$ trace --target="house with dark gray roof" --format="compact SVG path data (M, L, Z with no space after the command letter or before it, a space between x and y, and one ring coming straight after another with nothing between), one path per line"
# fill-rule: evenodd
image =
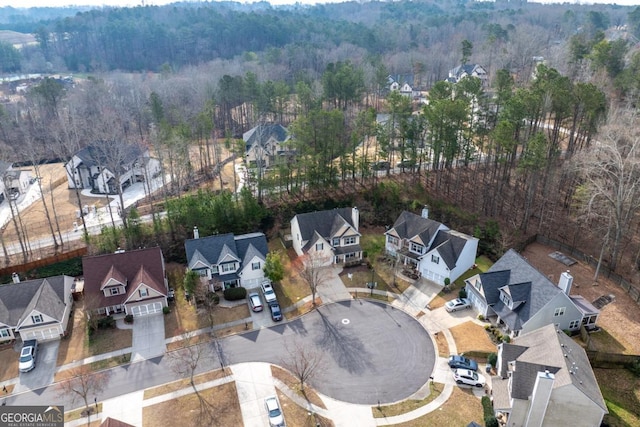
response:
M277 159L294 155L295 151L293 147L291 137L287 129L283 126L279 124L260 124L251 129L243 134L243 139L245 143L245 162L250 167L269 168Z
M448 76L446 80L451 83L457 83L461 80L466 77L475 77L481 80L483 87L486 87L488 83L488 76L487 72L483 67L478 64L463 64L449 70Z
M168 284L166 279L164 258L160 247L154 247L129 251L119 250L114 253L83 257L85 307L98 313L107 315L118 314L130 314L134 316L141 316L161 312L167 305Z
M385 234L385 249L387 254L397 259L400 265L407 269L414 271L418 275L443 286L447 277L452 282L474 265L477 251L478 239L450 229L445 225L428 217L428 208L424 207L421 216L404 210L392 226Z
M208 281L210 290L224 289L241 286L247 288L257 287L265 278L263 270L268 251L267 239L263 233L258 232L235 236L231 233L216 235L200 238L197 228L194 228L194 239L185 240L185 248L189 269L196 272Z
M71 289L75 278L63 275L21 282L17 274L13 274L13 283L0 285L0 341L14 340L19 335L22 340L35 339L39 341L55 340L66 334L73 301Z
M150 157L149 151L136 144L127 144L108 141L99 141L80 150L64 165L67 172L68 188L90 189L93 193L106 194L118 194L134 183L149 181L161 172L161 166L158 160ZM112 144L123 144L115 149Z
M24 169L17 169L13 167L13 163L0 161L0 203L7 198L16 199L21 195L27 192L31 183L32 174L30 170Z
M498 418L503 421L503 425L537 427L574 426L583 427L600 426L604 416L608 411L586 353L581 346L552 324L548 324L531 332L519 336L510 343L503 343L498 346L497 373L491 380L493 405Z
M359 212L357 207L351 208L342 208L298 214L291 221L291 235L294 250L299 257L307 255L314 258L317 265L327 266L335 264L348 264L357 263L362 260L362 249L360 245L359 220Z
M573 278L568 271L562 274L557 286L553 283L514 250L510 249L486 272L475 275L466 280L466 292L473 308L486 318L493 319L495 323L501 326L505 334L515 337L522 333L530 332L548 324L553 324L560 330L577 331L583 325L587 328L594 328L600 311L582 297L571 295Z

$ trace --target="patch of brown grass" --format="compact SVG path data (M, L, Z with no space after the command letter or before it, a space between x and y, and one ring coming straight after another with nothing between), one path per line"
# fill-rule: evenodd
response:
M273 287L281 307L285 308L293 305L311 294L308 284L302 279L298 273L301 268L301 262L293 249L286 250L283 246L279 238L275 238L268 242L269 251L279 251L285 272L283 280L278 283L274 283Z
M496 345L491 341L483 327L471 321L469 321L449 329L456 343L457 350L461 353L465 353L473 351L484 352L496 352Z
M392 405L380 406L372 407L372 413L374 418L381 418L394 416L407 413L428 404L440 395L445 385L431 382L430 385L430 394L425 399L419 400L408 399Z
M482 422L483 418L483 410L479 399L473 395L472 389L461 389L455 386L452 395L439 409L432 412L421 417L408 422L394 425L394 426L405 427L444 426L466 426L471 421Z
M305 427L316 427L318 421L322 427L333 427L334 423L330 420L315 414L310 414L307 409L299 406L292 400L279 390L276 389L277 395L281 405L285 420L288 426Z
M310 300L309 302L297 307L293 310L284 314L286 319L289 320L294 319L313 310L315 308ZM321 299L316 295L316 302L317 306L321 305L322 303Z
M182 379L166 384L145 390L143 399L147 400L148 399L183 389L191 387L190 380L188 379ZM194 376L194 382L196 385L221 378L224 378L228 374L220 369L217 370Z
M76 303L73 313L73 319L70 319L67 336L61 340L57 357L57 366L59 366L89 357L113 351L131 347L132 343L132 330L115 328L105 329L99 329L94 332L90 339L87 333L86 318L85 318L83 302Z
M170 426L194 426L199 424L200 403L196 395L192 393L187 395L150 406L143 407L143 427ZM232 382L201 391L200 395L211 405L216 418L216 425L231 426L242 426L243 422L235 384Z
M448 343L446 338L443 333L436 333L434 336L437 344L439 357L449 357L450 353Z
M123 355L110 358L94 362L82 366L87 366L89 370L94 371L98 371L129 363L131 358L131 352ZM54 381L56 382L65 380L70 378L75 375L72 369L57 372L54 376Z
M86 407L82 407L72 411L65 412L64 417L64 421L65 423L73 421L82 418L86 418ZM95 409L95 405L91 405L90 407L92 411L92 418L95 418L94 413L100 413L102 410L102 403L99 403L98 405L97 412ZM93 425L93 422L90 424ZM97 422L99 421L94 421Z
M300 388L299 381L289 372L279 367L271 365L271 370L272 376L280 380L298 395L314 405L321 408L326 409L326 407L321 399L314 390L307 385L305 386L304 393Z
M5 381L19 376L18 361L19 353L12 348L14 347L8 347L0 352L0 380Z
M393 301L394 301L395 298L384 295L375 294L375 293L371 294L370 292L350 292L351 296L354 298L362 298L379 300L385 302L389 303Z

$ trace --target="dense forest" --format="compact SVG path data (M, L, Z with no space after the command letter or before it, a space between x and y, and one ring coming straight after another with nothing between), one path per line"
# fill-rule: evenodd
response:
M30 85L23 95L18 95L18 82L3 84L3 91L16 97L14 101L0 105L0 139L3 160L67 159L79 148L96 141L109 141L109 156L114 159L130 144L147 145L161 160L172 180L158 202L181 215L167 223L174 236L190 216L171 199L203 176L213 177L224 161L222 151L243 157L242 133L261 123L282 123L291 131L293 156L284 156L268 168L256 163L251 170L252 193L241 195L247 212L257 212L259 207L296 206L331 195L349 200L361 196L371 208L362 218L372 225L385 225L411 203L436 203L447 220L464 222L462 229L482 237L497 223L501 232L489 234L505 248L532 234L541 233L582 248L615 270L622 266L629 276L637 273L640 256L637 213L640 207L637 99L640 88L640 9L610 5L548 5L508 2L442 1L349 3L275 8L265 3L185 3L161 7L107 8L78 12L74 15L0 24L0 29L35 33L37 44L17 48L0 42L0 62L5 73L26 72L75 75L73 79L45 78ZM480 64L487 74L451 81L449 71L458 65ZM389 76L412 84L414 91L409 97L389 89ZM200 152L196 162L189 154L193 146ZM14 218L13 225L20 236L20 218ZM48 219L55 242L55 218ZM206 199L198 195L192 202L193 207ZM241 222L255 228L258 222L245 219Z

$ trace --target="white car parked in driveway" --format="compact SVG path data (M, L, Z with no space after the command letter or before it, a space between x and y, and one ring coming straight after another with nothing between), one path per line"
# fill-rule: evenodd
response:
M285 427L284 418L280 407L279 402L276 396L272 396L265 399L265 404L267 411L269 419L270 426L275 427Z
M483 375L468 369L456 369L453 371L454 379L457 384L464 384L473 386L478 387L482 387L486 384L486 380Z
M449 301L445 304L445 307L446 311L450 312L454 312L458 310L465 309L470 307L470 303L468 299L464 298L456 298L456 299Z
M277 303L277 299L274 290L270 281L267 280L262 282L261 287L267 305L270 305L272 303Z

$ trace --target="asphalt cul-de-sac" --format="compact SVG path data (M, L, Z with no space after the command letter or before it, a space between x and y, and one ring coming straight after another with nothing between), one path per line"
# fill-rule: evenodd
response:
M287 359L295 346L303 346L307 349L322 354L322 370L311 379L311 385L321 393L338 400L352 403L373 405L401 400L410 396L422 387L429 379L434 367L436 356L432 341L427 332L419 322L402 311L385 304L357 299L324 305L299 319L272 327L250 332L221 340L226 363L236 363L260 361L281 365Z

